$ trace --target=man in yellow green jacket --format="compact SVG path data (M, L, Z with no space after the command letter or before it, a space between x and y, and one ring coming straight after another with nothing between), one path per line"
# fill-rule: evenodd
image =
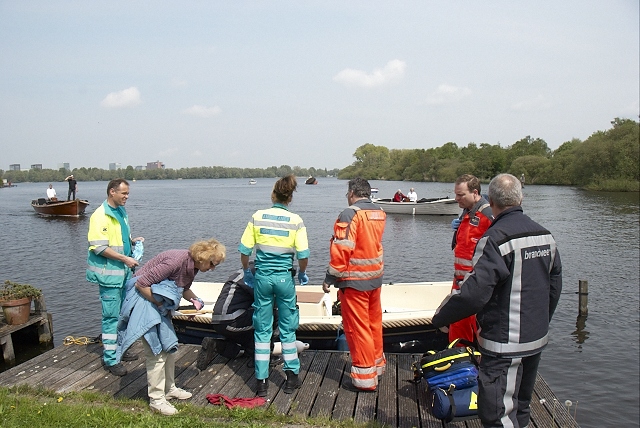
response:
M142 237L131 239L127 213L124 207L129 196L129 183L123 179L110 180L107 189L107 198L99 208L91 215L88 234L88 253L86 279L90 282L98 284L102 306L102 326L103 364L108 371L117 376L124 376L127 372L126 368L120 363L116 364L116 357L117 325L120 311L126 292L124 285L131 276L132 270L140 263L131 256L133 244L138 241L144 241ZM123 356L124 361L138 358L135 356Z

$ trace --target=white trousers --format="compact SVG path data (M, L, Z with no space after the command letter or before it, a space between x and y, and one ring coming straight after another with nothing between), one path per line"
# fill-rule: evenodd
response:
M154 355L148 343L143 338L142 342L146 360L146 366L148 386L148 394L151 403L158 402L165 400L165 394L175 387L175 353L168 353L162 350L158 355Z

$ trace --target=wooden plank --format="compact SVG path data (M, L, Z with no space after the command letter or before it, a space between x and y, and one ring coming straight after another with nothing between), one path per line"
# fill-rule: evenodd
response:
M197 403L208 404L206 397L207 394L211 393L210 386L217 375L226 365L229 360L226 358L219 355L215 355L206 370L201 371L195 368L198 374L185 382L183 387L187 389L193 394L191 401L193 404Z
M216 356L210 365L210 368L214 366L216 362L221 360L225 362L219 370L213 373L213 375L208 382L205 383L200 390L196 390L196 394L191 399L191 403L198 405L206 405L209 403L205 395L219 393L228 395L225 387L235 375L237 370L246 365L248 358L238 358L229 360L220 356Z
M320 352L316 357L317 358L323 355L327 355L329 359L317 394L316 399L310 412L310 417L331 417L338 392L342 375L344 371L346 362L346 358L342 358L345 353L331 352Z
M291 403L290 409L288 413L294 415L307 416L310 414L316 399L321 382L329 361L329 354L325 353L307 350L300 354L301 365L301 369L299 377L302 382L302 386L292 394L289 395ZM286 396L283 392L281 395Z
M553 392L538 372L535 385L535 391L539 397L538 402L546 409L548 413L552 415L552 420L557 426L561 426L564 428L572 428L579 427L577 423L568 412L564 404L559 402Z
M347 363L349 359L349 354L346 352L342 353L337 353L338 358L344 359L345 363L344 370L340 383L340 386L332 415L332 419L343 420L349 419L353 417L353 411L358 393L359 392L350 391L344 388L345 382L350 382L350 374L351 366L350 361Z
M410 354L397 354L398 400L398 427L403 428L409 428L419 426L419 411L417 401L417 394L416 385L405 381L413 379L413 373L411 367L412 362Z
M271 371L270 380L279 386L275 396L270 403L270 407L283 414L287 414L291 409L294 404L294 401L300 390L299 389L290 394L285 394L282 389L286 380L286 376L283 371L281 365L278 373L274 373L274 370ZM304 357L304 353L299 355L301 365L301 369L299 375L300 379L304 380L305 377L314 356L311 352ZM274 379L274 374L276 375Z
M72 354L73 349L66 347L58 349L55 353L50 351L43 354L44 358L35 358L6 371L0 377L0 384L7 387L16 385L22 383L26 383L26 379L39 374L42 371L46 369L49 365L54 364Z
M443 425L442 421L436 418L432 414L431 404L432 396L427 389L427 382L422 378L421 381L416 384L418 405L419 407L419 414L422 428L441 428ZM412 355L412 363L420 361L421 355Z
M396 355L387 355L387 362L386 369L379 382L378 387L378 406L376 414L376 420L381 424L387 426L396 426L397 422L397 359Z

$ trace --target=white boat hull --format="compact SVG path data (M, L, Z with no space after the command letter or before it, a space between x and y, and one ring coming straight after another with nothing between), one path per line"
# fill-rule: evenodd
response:
M459 215L461 211L458 204L455 199L445 198L440 199L429 200L422 202L392 202L388 199L376 199L372 200L373 203L381 207L386 213L393 214L424 215Z

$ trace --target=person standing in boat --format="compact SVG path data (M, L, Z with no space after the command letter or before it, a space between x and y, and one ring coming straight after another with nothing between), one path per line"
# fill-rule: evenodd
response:
M330 244L330 261L323 284L323 291L328 294L331 284L338 289L338 298L341 303L341 313L344 330L352 361L351 370L351 382L343 384L346 389L360 391L375 391L378 384L378 377L385 371L386 361L383 351L381 292L384 265L382 239L386 222L386 214L380 207L372 203L370 199L371 189L368 180L356 178L349 181L346 195L349 207L341 212L334 225L334 231Z
M558 303L562 289L562 267L555 241L551 233L524 214L521 205L523 199L520 181L511 174L500 174L491 181L488 193L490 205L495 219L476 246L471 273L464 278L459 291L453 291L440 305L432 319L433 327L445 329L448 325L476 313L480 328L477 335L478 348L482 355L479 368L478 414L484 427L528 427L530 420L530 403L542 351L548 342L549 324Z
M65 181L68 181L68 194L67 201L74 200L76 199L77 186L77 182L75 179L73 174L72 174L65 178ZM73 195L73 199L71 199L72 194Z
M490 226L493 220L493 214L488 202L481 194L481 184L477 177L466 173L457 179L454 186L455 200L463 210L459 217L452 221L451 226L454 232L452 242L452 249L454 253L454 277L452 289L459 293L461 283L465 277L472 269L472 260L476 244ZM449 326L449 343L458 338L466 339L471 342L475 340L477 329L477 322L474 314Z
M118 357L131 344L141 337L146 361L148 392L151 409L164 415L174 415L178 410L166 400L173 399L185 400L191 397L191 393L175 386L175 353L177 346L177 338L171 320L170 311L166 311L165 300L159 296L168 297L174 304L174 309L179 305L180 297L192 303L197 310L201 310L205 303L190 289L196 274L214 269L226 259L226 248L215 239L194 242L189 249L175 249L162 252L145 263L126 284L127 293L120 317L118 332ZM150 330L140 329L140 325L149 325L157 321ZM152 310L137 305L149 305L148 301L152 303ZM154 318L144 318L150 313ZM135 328L129 329L130 324Z
M418 197L416 192L415 192L414 188L410 188L410 190L407 196L410 202L417 202Z
M57 195L55 190L52 185L53 184L49 184L49 186L46 192L47 198L48 201L52 201L53 202L57 201Z
M125 283L131 277L132 271L139 263L132 255L132 248L136 241L144 241L144 237L131 238L127 212L124 207L129 197L129 183L124 179L114 179L109 182L107 188L107 198L94 212L90 218L88 234L88 251L86 277L87 281L98 284L102 309L102 323L103 363L106 370L117 376L125 376L127 371L123 364L116 361L117 324L121 308L126 292ZM138 359L136 355L126 354L122 357L122 361L130 361Z
M272 333L273 329L273 307L275 302L279 315L278 324L282 347L283 367L286 377L283 392L290 394L300 387L299 375L300 365L296 343L296 332L299 322L295 285L292 275L294 257L298 259L299 270L298 279L301 285L307 284L309 280L306 271L310 254L306 228L301 217L288 210L288 206L297 187L297 182L293 174L279 179L275 184L271 196L273 204L271 208L257 211L249 221L243 233L239 247L244 275L244 282L254 289L254 313L253 318L255 350L255 375L257 382L257 395L262 397L267 396ZM255 248L255 276L249 266L250 256Z

